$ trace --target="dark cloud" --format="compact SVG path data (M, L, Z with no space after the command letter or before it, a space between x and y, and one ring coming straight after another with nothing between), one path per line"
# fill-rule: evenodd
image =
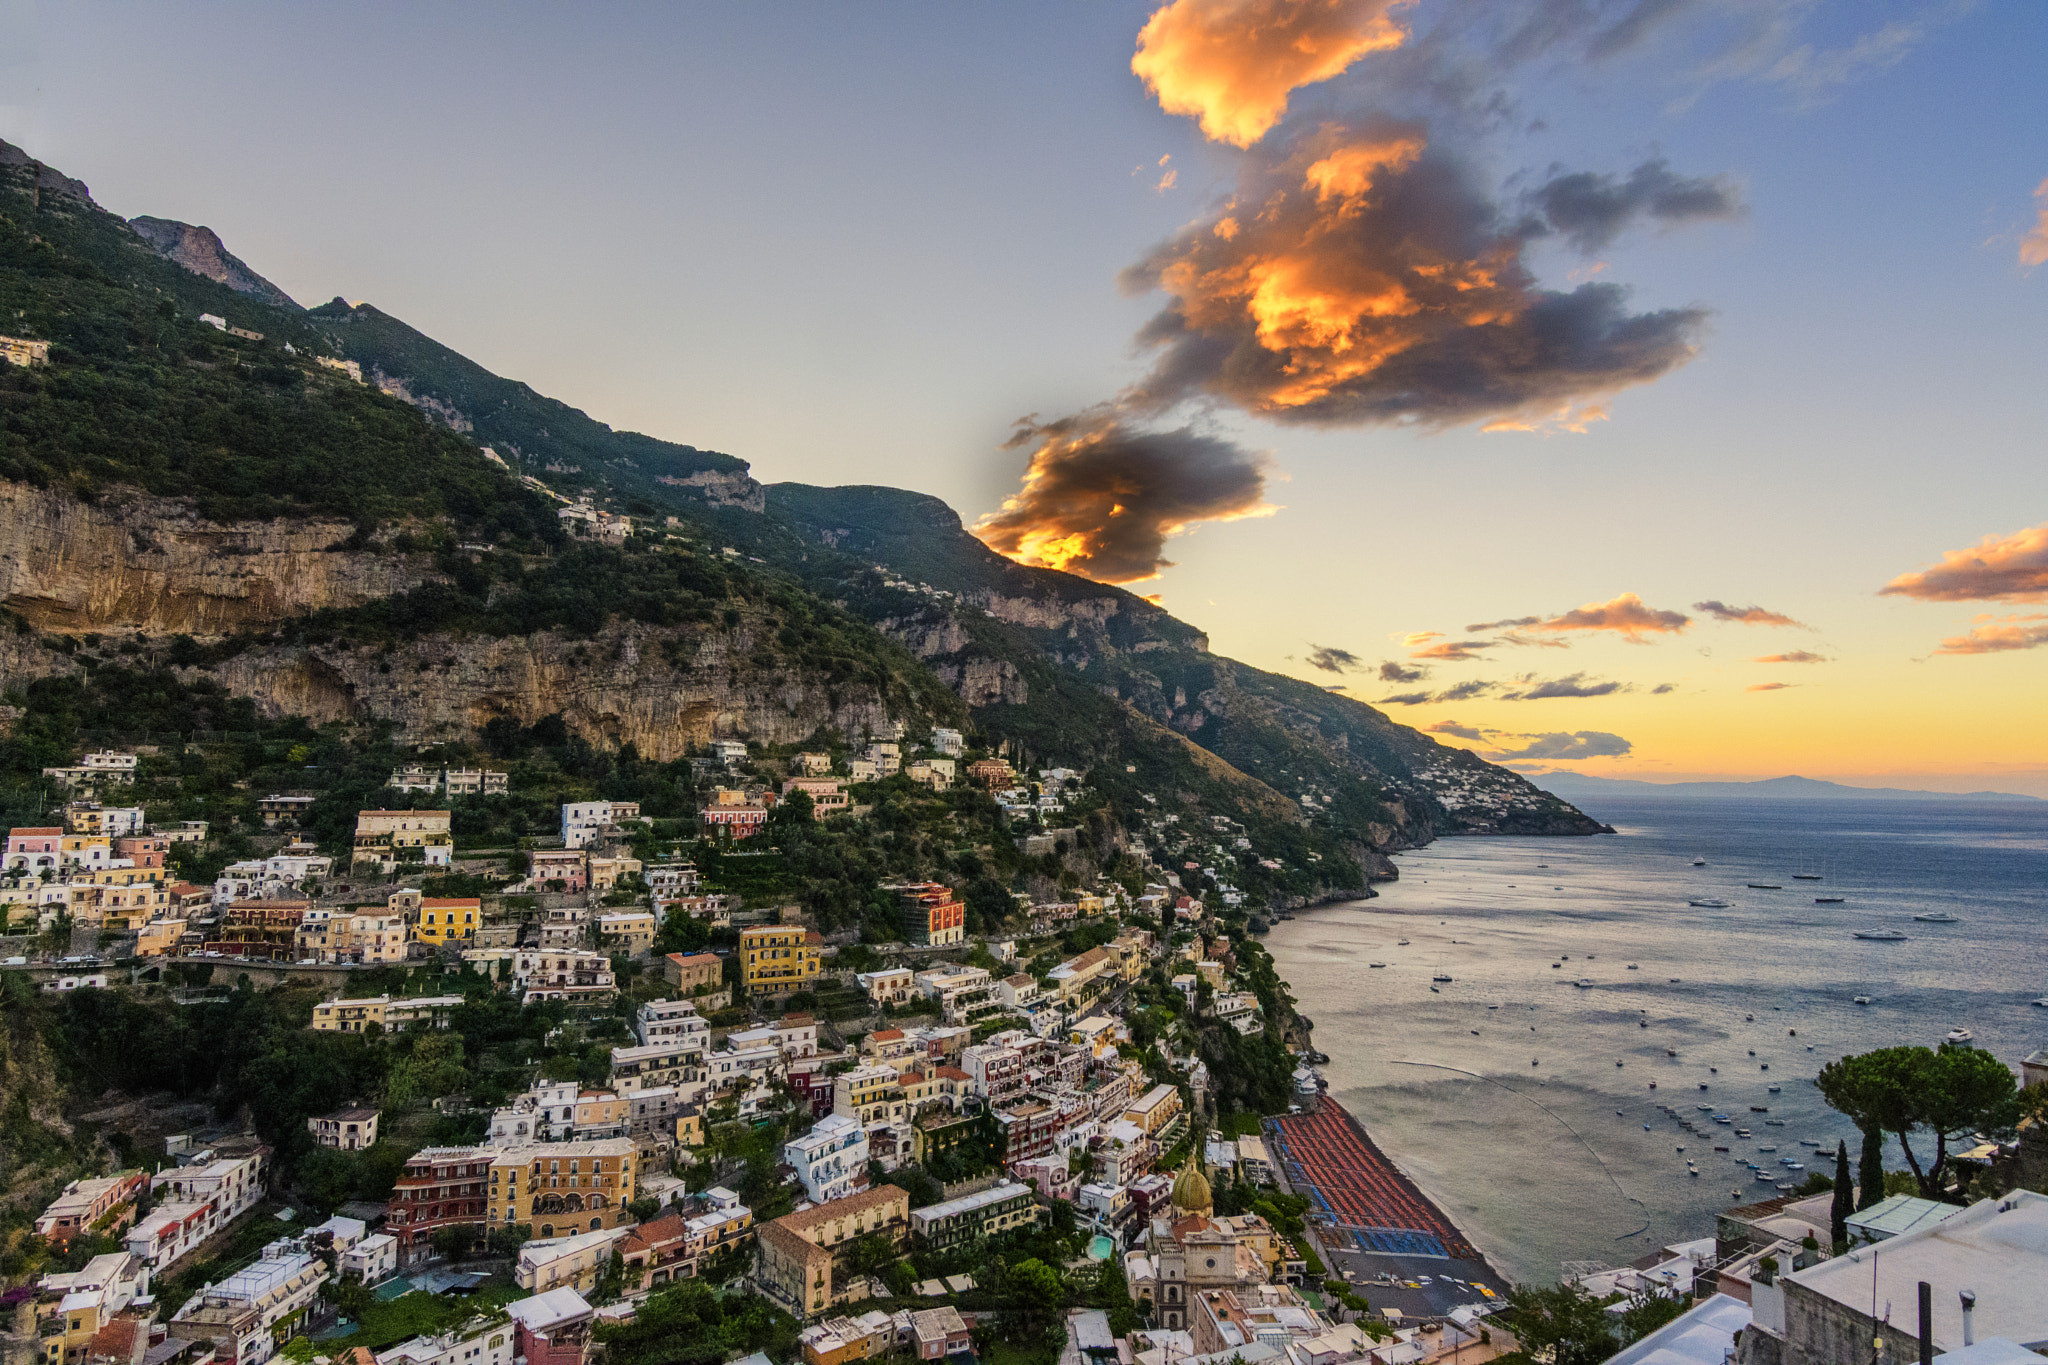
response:
M1562 677L1546 680L1524 679L1519 690L1503 692L1500 697L1505 700L1530 700L1597 697L1632 690L1628 684L1611 680L1591 680L1585 673L1576 673Z
M1593 34L1585 49L1588 58L1598 61L1624 53L1642 45L1660 28L1689 10L1697 7L1698 0L1639 0L1630 10Z
M1446 734L1474 741L1481 741L1487 735L1495 732L1461 724L1454 721L1444 720L1422 727L1423 733L1438 734Z
M1940 564L1925 570L1901 575L1880 590L1880 594L1902 596L1925 601L2002 601L2020 603L2048 602L2048 523L2003 536L1989 536L1971 549L1946 552Z
M1694 610L1720 621L1754 625L1785 626L1811 629L1793 618L1758 606L1738 607L1711 599L1694 604Z
M1828 656L1805 650L1796 650L1782 653L1753 657L1749 661L1754 663L1775 664L1813 664L1829 662Z
M1722 177L1687 177L1676 174L1663 158L1644 162L1624 177L1586 171L1553 174L1551 178L1525 195L1525 202L1542 221L1531 228L1532 236L1553 230L1582 251L1590 253L1604 248L1633 223L1647 219L1667 226L1739 216L1744 209L1737 189Z
M1141 343L1160 352L1154 368L1129 396L1140 407L1162 409L1193 397L1215 397L1277 422L1327 426L1484 421L1508 427L1591 421L1601 400L1623 388L1655 379L1692 357L1706 315L1698 308L1631 313L1621 286L1591 282L1566 293L1541 288L1522 260L1528 225L1511 225L1463 158L1430 142L1422 123L1367 116L1320 122L1253 147L1244 155L1236 194L1210 215L1163 243L1122 275L1128 291L1166 293L1170 303L1140 333Z
M1432 694L1427 691L1419 691L1392 695L1380 698L1376 704L1408 706L1424 704L1432 700Z
M1313 667L1326 672L1339 673L1358 669L1362 662L1358 656L1350 651L1339 648L1312 645L1306 661Z
M1385 660L1380 663L1377 676L1383 681L1395 683L1410 683L1418 681L1428 676L1428 668L1409 668L1395 660Z
M1650 689L1651 695L1663 695L1677 690L1677 684L1667 682L1661 683Z
M1552 732L1522 737L1531 741L1522 748L1503 749L1486 756L1495 760L1524 760L1569 761L1591 758L1627 756L1632 750L1631 742L1620 736L1607 732L1582 731L1578 732Z
M1483 657L1479 652L1499 644L1496 640L1469 639L1454 641L1441 641L1411 650L1410 659L1452 662L1473 660Z
M1499 629L1509 629L1539 625L1543 618L1536 616L1525 616L1484 623L1469 624L1465 628L1468 634L1476 634L1480 632Z
M1441 702L1455 702L1468 700L1487 694L1493 690L1495 685L1490 682L1474 680L1457 684L1436 694L1434 700Z
M1188 427L1154 431L1133 426L1107 405L1053 421L1022 420L1006 448L1033 447L1022 489L977 523L972 532L997 551L1021 563L1066 570L1101 582L1128 583L1150 579L1170 563L1162 554L1165 541L1198 523L1267 515L1278 509L1262 501L1268 458Z

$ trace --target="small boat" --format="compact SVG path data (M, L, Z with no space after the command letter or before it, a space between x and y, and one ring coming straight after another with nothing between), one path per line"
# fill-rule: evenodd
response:
M1767 1087L1768 1092L1773 1094L1781 1092L1781 1087L1774 1083Z
M1626 965L1626 970L1639 970L1638 965L1634 963L1630 963Z
M1764 1144L1766 1145L1759 1145L1756 1150L1761 1153L1775 1153L1777 1149L1774 1145Z
M1702 857L1697 857L1692 860L1691 865L1697 867L1707 865L1707 861Z
M1648 1083L1648 1088L1653 1089L1653 1090L1657 1088L1657 1084L1654 1080Z
M2048 1008L2048 996L2044 996L2036 999L2029 1003L2036 1007Z
M1939 923L1944 924L1961 922L1959 918L1945 911L1936 911L1913 915L1914 921L1926 923Z
M1620 1068L1624 1066L1624 1062L1620 1060L1616 1060L1615 1065Z
M1824 879L1823 874L1792 874L1794 880L1800 880L1819 881Z
M1768 889L1773 890L1782 889L1782 885L1778 884L1749 883L1745 885L1750 889Z
M1840 904L1845 902L1845 898L1841 897L1817 897L1813 899L1815 904Z
M1397 946L1407 946L1410 944L1410 940L1403 938L1398 941Z
M1643 1029L1647 1029L1648 1025L1646 1020L1639 1020L1639 1028Z
M1767 1126L1786 1126L1786 1121L1781 1119L1772 1118L1764 1120Z
M1902 932L1894 929L1885 928L1872 930L1858 931L1853 934L1854 938L1859 940L1888 942L1907 941L1908 936Z
M1715 1145L1713 1150L1718 1153L1729 1153L1730 1147L1726 1145Z
M1703 1091L1707 1090L1709 1087L1707 1083L1699 1083L1699 1089ZM1708 1109L1712 1106L1700 1106L1704 1109Z
M1687 902L1689 906L1703 908L1729 908L1729 903L1724 900L1708 898L1691 899Z
M1945 1035L1943 1042L1953 1044L1967 1044L1972 1042L1974 1036L1971 1030L1966 1027L1958 1026Z
M1731 1117L1727 1115L1717 1113L1712 1116L1714 1123L1725 1125L1732 1123Z
M1776 1183L1778 1179L1777 1173L1761 1170L1757 1170L1754 1177L1757 1182L1770 1183Z
M1697 1105L1697 1109L1701 1112L1711 1113L1713 1108L1711 1105Z
M1769 1113L1768 1106L1754 1104L1748 1107L1752 1113Z
M1432 977L1432 980L1439 983L1450 983L1453 979L1451 975L1440 972Z
M1595 984L1591 978L1580 978L1574 983L1576 987L1581 989L1590 988Z
M1860 1006L1869 1006L1872 1002L1872 998L1866 995L1859 995L1853 998L1853 1003ZM2044 1000L2035 1002L2041 1004L2048 1004L2048 998L2044 998Z
M1689 1163L1688 1170L1689 1176L1697 1177L1701 1174L1697 1167Z
M1678 1053L1676 1049L1668 1048L1666 1050L1668 1057L1677 1057Z
M1793 1181L1778 1181L1775 1187L1782 1193L1791 1193L1796 1192L1798 1187ZM1759 1179L1768 1180L1772 1177L1767 1173L1759 1173Z
M1820 1140L1812 1139L1802 1139L1798 1142L1803 1146L1818 1148L1823 1145Z
M1387 964L1383 962L1379 962L1375 961L1368 964L1370 968L1380 969L1381 968L1385 968Z
M1783 1168L1789 1171L1802 1171L1806 1169L1803 1163L1787 1159L1780 1162Z

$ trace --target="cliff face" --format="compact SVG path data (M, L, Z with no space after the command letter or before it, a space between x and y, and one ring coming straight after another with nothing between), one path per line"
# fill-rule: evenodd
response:
M355 529L343 520L218 523L205 520L184 503L123 489L86 504L56 491L0 482L0 602L40 629L65 633L134 629L152 634L220 635L326 607L355 606L435 579L427 557L333 549Z
M227 250L218 236L210 228L144 216L130 220L129 226L163 256L187 270L275 306L297 308L294 300Z
M824 724L858 735L864 725L880 729L889 717L880 694L869 684L830 685L818 679L752 664L758 624L745 618L734 629L613 627L586 641L548 633L506 639L428 635L392 650L328 647L252 650L217 666L211 676L274 716L304 715L316 721L389 718L407 742L465 738L496 717L509 716L525 726L560 712L572 730L599 746L632 743L647 758L668 762L719 737L776 743L802 742Z

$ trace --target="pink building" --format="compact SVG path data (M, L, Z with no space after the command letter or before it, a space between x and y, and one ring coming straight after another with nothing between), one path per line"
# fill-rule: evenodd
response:
M63 830L59 827L17 827L10 830L5 857L5 869L10 872L20 871L55 874L61 860Z

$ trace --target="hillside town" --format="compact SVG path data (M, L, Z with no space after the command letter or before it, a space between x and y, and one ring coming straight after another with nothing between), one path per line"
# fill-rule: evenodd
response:
M217 1007L223 989L305 998L298 1030L385 1057L386 1083L271 1133L214 1115L109 1171L70 1178L33 1215L33 1240L7 1252L16 1335L44 1365L332 1365L501 1365L649 1359L646 1337L707 1289L755 1306L706 1337L701 1358L834 1365L867 1358L1149 1365L1402 1365L1531 1358L1511 1287L1327 1096L1305 1023L1294 1016L1240 891L1218 872L1259 853L1236 820L1161 811L1144 829L1144 880L1077 886L1059 900L1008 891L1000 915L970 914L961 890L940 880L886 883L888 934L821 928L809 912L719 884L790 826L858 815L889 778L938 794L960 783L997 803L1027 858L1058 851L1054 818L1087 801L1088 773L1054 766L1024 773L943 726L913 739L899 725L888 738L776 757L720 740L691 766L703 778L694 823L655 840L636 800L564 800L554 836L503 860L464 846L455 833L459 802L506 794L505 770L416 763L389 772L389 805L357 810L345 851L308 839L316 796L280 790L252 801L260 855L223 862L207 885L177 877L219 833L119 802L137 786L138 754L100 749L48 770L62 823L11 828L0 895L19 953L6 965L45 999L167 989L182 1010ZM1562 1290L1633 1313L1646 1329L1615 1358L1819 1365L1848 1331L1913 1341L1868 1311L1862 1247L1894 1277L2043 1257L2048 1198L2025 1192L1963 1207L1897 1193L1864 1201L1841 1244L1829 1235L1831 1193L1802 1189L1725 1212L1713 1234L1620 1270L1587 1266ZM502 1094L460 1082L481 1012L537 1021L544 1035ZM1989 1295L1959 1329L2027 1341L2048 1335L2040 1304ZM2040 1164L2030 1132L1995 1160Z

